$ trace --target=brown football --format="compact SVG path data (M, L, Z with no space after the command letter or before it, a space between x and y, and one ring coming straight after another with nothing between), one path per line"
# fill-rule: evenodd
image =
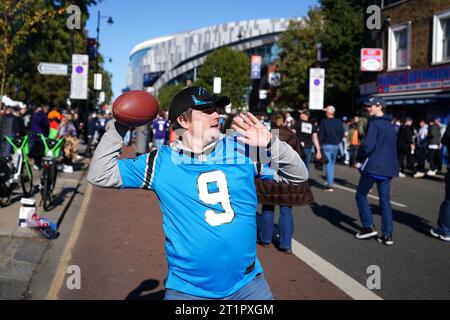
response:
M129 127L138 127L147 124L155 118L159 111L159 104L154 96L145 91L137 90L132 90L120 95L114 102L112 108L113 115L116 120L122 124Z

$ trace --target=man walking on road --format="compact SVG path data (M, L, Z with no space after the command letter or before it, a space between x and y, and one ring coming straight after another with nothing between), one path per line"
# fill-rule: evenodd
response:
M343 124L341 120L334 117L336 110L334 106L327 106L324 110L327 117L321 121L319 128L319 137L320 145L322 146L323 152L326 157L328 161L326 165L326 171L327 187L324 191L332 192L334 191L333 187L334 183L334 171L339 145L343 139L344 135L344 129Z
M229 97L212 95L201 87L188 87L179 92L172 100L169 111L169 118L174 125L178 139L170 145L164 145L159 149L133 159L117 160L127 128L117 122L105 134L95 152L88 175L88 181L97 186L115 188L140 188L154 191L158 196L163 217L163 226L166 237L165 245L168 265L165 299L172 300L216 299L257 300L272 299L272 293L263 275L263 271L256 254L256 216L257 200L254 180L255 176L276 181L297 184L307 180L308 174L305 166L299 155L289 145L281 141L250 113L235 116L233 127L239 135L222 135L219 129L219 116L216 109L229 105ZM263 163L251 157L256 149L268 158ZM269 168L268 163L279 165Z
M393 223L392 210L390 200L390 184L393 176L397 176L399 171L397 155L397 134L389 116L385 115L386 105L383 99L376 97L371 97L366 104L370 115L367 134L364 142L361 146L358 153L358 161L355 166L360 170L361 174L356 193L356 200L362 225L362 231L357 233L355 237L358 239L365 239L377 236L378 233L374 227L372 214L367 197L370 190L376 182L379 197L379 201L382 217L382 236L377 240L386 245L393 245L392 235L393 229Z
M415 150L414 138L413 119L411 118L407 118L404 124L400 127L397 138L398 156L399 166L400 168L399 177L403 178L407 176L404 174L405 169L409 169L413 171L413 175L416 173L415 168L414 159L413 155ZM406 166L405 163L405 158L406 160Z
M297 121L296 126L296 134L298 139L304 150L304 160L306 167L309 172L309 168L313 151L313 147L315 147L316 153L316 159L320 160L322 156L318 136L317 129L316 125L309 120L310 115L308 110L300 110L300 121Z

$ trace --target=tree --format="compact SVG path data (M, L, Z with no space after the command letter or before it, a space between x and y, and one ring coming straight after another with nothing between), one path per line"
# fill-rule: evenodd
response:
M319 37L323 28L322 18L320 9L313 8L309 10L307 17L300 21L291 21L286 31L281 34L278 44L281 50L278 66L281 76L281 81L277 99L277 105L282 105L297 108L301 102L308 100L309 90L309 69L314 66L316 59L316 45L319 41Z
M160 107L163 110L168 110L171 101L176 94L183 89L183 85L174 85L164 84L159 90L158 95L158 99Z
M7 72L4 83L5 90L13 99L35 104L50 104L54 106L64 106L69 95L69 78L62 76L40 75L37 70L37 65L41 62L70 63L71 31L74 36L74 42L73 53L85 54L88 36L85 27L88 16L88 7L97 3L93 0L52 1L42 0L27 1L20 1L20 7L17 1L0 2L1 11L0 16L8 17L14 13L18 16L17 9L23 14L28 13L44 12L57 13L48 19L43 19L34 24L34 29L27 33L23 31L20 42L18 38L16 44L8 59ZM66 25L68 15L65 9L72 4L78 5L81 12L81 29L70 31ZM112 98L111 82L111 74L103 70L103 57L99 54L99 72L103 72L103 87L107 103ZM91 59L89 66L89 84L92 88L92 81L95 68L95 60ZM88 105L92 106L96 105L96 95L90 93ZM73 100L74 105L85 108L85 101ZM0 37L0 50L8 46L3 37ZM6 34L0 31L1 36ZM19 37L13 33L14 38ZM20 23L16 28L21 28ZM12 30L12 26L7 27Z
M238 109L242 108L245 103L245 96L247 93L250 82L250 65L249 58L242 52L234 50L228 47L223 47L208 55L201 67L196 85L204 86L208 90L212 92L213 82L213 77L221 77L222 94L228 96L232 103L232 107Z
M354 103L356 87L358 89L359 63L360 51L363 45L364 22L363 17L363 5L365 1L361 0L320 0L324 21L324 29L320 36L321 42L328 59L325 65L326 71L326 82L331 89L326 91L326 99L343 108L348 108L350 104Z
M363 42L363 6L364 0L320 0L321 7L310 9L307 16L303 21L291 22L287 30L280 36L279 45L282 50L280 56L279 69L282 76L281 86L279 92L279 102L295 108L302 101L308 101L309 83L309 67L320 67L325 68L325 100L337 105L340 109L344 108L348 111L352 101L354 102L356 88L358 87L359 64L359 57ZM317 51L316 44L321 44L323 61L317 61L316 55Z
M11 58L15 56L18 47L24 43L32 33L36 33L39 26L47 22L55 16L64 14L64 9L59 9L46 5L46 1L40 0L2 0L0 3L0 66L1 73L0 82L0 96L3 96L5 86L8 79L8 75Z

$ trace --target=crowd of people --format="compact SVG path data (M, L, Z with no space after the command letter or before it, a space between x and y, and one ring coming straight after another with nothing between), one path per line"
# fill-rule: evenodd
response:
M375 101L380 106L380 110L371 109L371 105L362 107L361 112L349 117L336 118L336 107L329 105L323 109L323 115L313 119L307 107L293 112L276 112L270 116L265 114L257 115L258 119L268 129L277 129L281 140L286 142L302 157L308 172L313 162L316 169L324 169L326 180L323 190L327 192L334 192L335 166L337 162L371 173L362 174L356 195L356 201L362 224L362 231L354 236L358 239L364 239L378 234L372 223L371 212L367 200L368 191L376 184L380 198L380 206L384 218L380 242L392 246L392 210L390 206L390 183L393 176L404 178L408 174L415 178L421 178L427 175L433 176L442 171L448 149L440 141L446 128L437 117L427 120L410 118L398 119L386 114L386 106L383 100L379 99ZM293 228L292 206L309 204L313 197L305 196L311 190L301 191L304 197L298 204L290 195L299 193L288 189L281 190L270 185L266 182L256 182L259 201L262 205L261 213L258 217L258 242L263 246L268 246L274 237L273 224L275 206L279 204L280 210L277 246L280 251L291 253L291 243ZM152 123L136 129L136 154L141 155L174 141L170 123L165 112L161 112ZM223 115L219 115L219 127L223 134L231 127L235 114ZM373 135L377 128L384 134L391 132L384 140ZM368 137L369 123L373 123L371 133Z
M250 298L271 299L272 294L263 276L262 269L256 256L253 229L257 230L257 242L262 246L276 245L277 249L291 255L294 226L292 207L311 204L314 200L308 181L311 165L324 170L326 177L324 192L334 192L335 165L339 161L360 171L355 200L361 223L361 230L354 235L357 240L377 237L378 241L388 246L393 245L393 217L390 199L392 177L411 175L415 178L434 176L442 169L450 142L450 132L436 117L429 120L413 119L395 119L386 113L386 104L382 98L372 97L365 103L361 113L349 118L336 118L336 108L331 105L325 107L319 120L311 117L311 112L306 108L290 112L277 112L271 115L236 114L219 115L220 109L230 103L229 97L211 95L202 87L187 87L173 98L169 112L161 111L150 124L136 128L129 128L113 120L107 109L90 113L86 130L87 144L96 149L88 174L88 181L100 187L151 189L157 193L163 214L169 270L166 286L166 299L197 299L202 297L240 299ZM42 155L42 143L37 135L42 134L51 138L64 138L64 164L69 166L79 159L78 146L85 130L75 110L58 110L44 105L36 107L32 113L12 107L1 108L2 135L16 136L30 134L34 166L39 167ZM432 236L450 242L450 172L446 170L446 197L441 206L436 228L429 230ZM381 236L375 227L367 197L375 184L378 191L381 215ZM118 160L122 145L131 143L134 136L136 158ZM275 205L280 207L278 238L273 227ZM251 152L252 147L268 155L269 163L263 162ZM215 254L218 246L227 250L211 265L210 255ZM2 142L2 155L8 155L12 150ZM243 158L230 166L221 166L230 159ZM225 271L234 270L233 277L222 277ZM211 276L214 281L205 281L202 270ZM256 214L256 202L262 204L260 213ZM204 103L192 105L192 97ZM238 241L234 234L240 234Z
M80 138L83 133L83 124L79 119L76 109L68 109L60 110L55 107L51 108L47 105L39 105L29 109L25 105L21 107L15 107L2 105L0 109L0 118L1 156L6 157L11 155L12 151L12 147L4 138L5 136L14 137L22 137L26 135L30 135L30 156L33 160L33 169L40 170L42 166L42 158L45 156L44 151L44 143L40 135L50 139L64 139L62 151L63 166L60 168L65 172L73 172L73 164L83 158L78 152Z

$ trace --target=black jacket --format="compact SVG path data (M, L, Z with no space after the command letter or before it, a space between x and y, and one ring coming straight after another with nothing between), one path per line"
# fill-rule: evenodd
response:
M397 140L397 146L399 151L409 153L411 152L411 146L414 142L413 137L413 131L411 127L406 125L402 125L398 133Z
M433 125L429 127L428 134L428 138L427 136L428 141L428 145L439 145L440 143L441 138L440 133L440 127L437 125Z
M319 128L319 140L321 145L328 144L334 145L338 145L343 139L344 135L344 130L342 121L340 119L332 118L326 118L321 121Z

